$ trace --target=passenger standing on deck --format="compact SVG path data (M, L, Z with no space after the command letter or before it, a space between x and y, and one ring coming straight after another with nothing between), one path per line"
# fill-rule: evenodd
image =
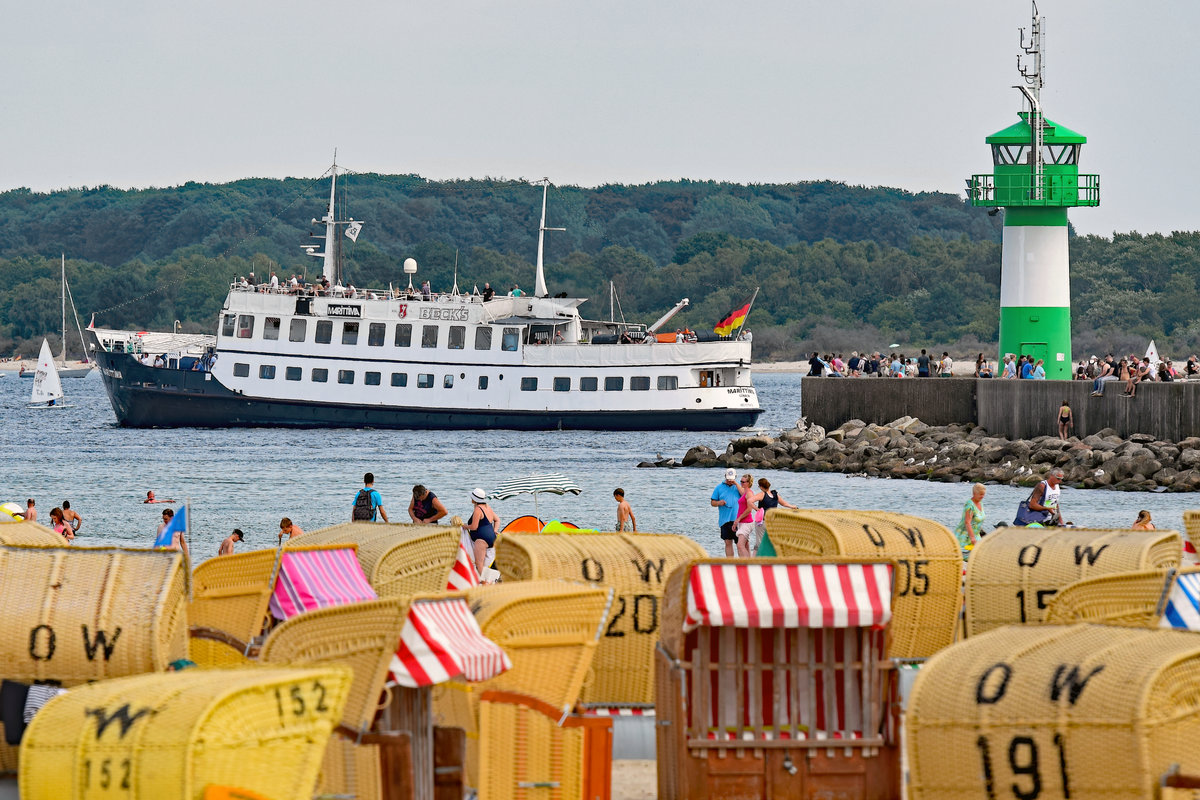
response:
M485 287L482 293L483 302L490 302L494 298L495 292L490 285L490 282L485 283Z
M624 532L627 527L631 527L631 531L637 533L636 521L630 505L626 499L622 488L616 488L613 493L614 500L618 503L617 514L617 521L615 530L618 532Z
M25 521L30 522L35 522L37 519L37 512L34 499L30 498L27 501L27 508L24 517Z
M412 493L413 497L408 508L410 519L416 524L434 524L448 513L445 506L436 496L424 486L418 484L413 487Z
M373 487L374 479L373 473L367 472L363 477L364 487L358 491L355 497L352 509L352 521L375 521L381 516L384 523L389 521L385 510L382 504L381 494Z
M234 544L244 540L244 535L241 529L234 529L231 535L224 540L219 547L217 556L234 555Z
M64 500L61 505L63 521L71 527L73 535L69 538L74 538L74 534L77 534L82 525L82 517L76 511L72 510L69 500Z
M734 557L734 544L736 540L735 525L741 493L736 483L737 475L735 469L730 468L725 471L724 481L715 487L710 500L710 505L719 509L718 519L720 528L720 537L723 541L725 546L725 557Z

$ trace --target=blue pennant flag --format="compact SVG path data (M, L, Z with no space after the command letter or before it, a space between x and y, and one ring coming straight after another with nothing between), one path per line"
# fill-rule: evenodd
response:
M157 537L154 543L153 547L157 548L162 547L170 547L173 541L173 533L178 532L185 535L187 531L187 520L186 505L178 509L170 521Z

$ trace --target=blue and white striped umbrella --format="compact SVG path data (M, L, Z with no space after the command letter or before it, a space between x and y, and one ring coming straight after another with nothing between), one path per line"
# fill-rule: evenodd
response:
M573 481L560 474L533 475L517 478L503 482L496 486L488 496L493 499L503 500L522 494L532 494L549 493L560 495L570 493L578 496L582 491Z

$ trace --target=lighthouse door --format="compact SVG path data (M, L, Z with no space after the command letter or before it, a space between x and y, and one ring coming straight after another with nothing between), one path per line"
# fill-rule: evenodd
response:
M1025 355L1031 358L1036 362L1037 359L1042 359L1048 366L1048 347L1047 343L1030 342L1022 342L1020 346L1020 353L1017 355Z

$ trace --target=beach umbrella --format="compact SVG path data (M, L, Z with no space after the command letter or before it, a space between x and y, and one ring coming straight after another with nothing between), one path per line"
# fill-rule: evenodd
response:
M495 487L489 495L491 499L504 500L522 494L532 494L535 502L535 515L540 519L540 514L538 510L538 495L542 493L561 495L568 494L579 495L581 490L575 482L558 473L553 474L533 475L517 478L502 482Z

